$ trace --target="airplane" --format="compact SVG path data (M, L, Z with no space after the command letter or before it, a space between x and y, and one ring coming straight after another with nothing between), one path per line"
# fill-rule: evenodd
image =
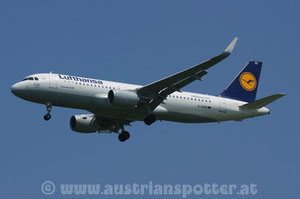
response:
M133 121L143 121L147 125L152 125L156 120L186 123L201 123L231 121L241 121L245 119L270 114L270 110L264 107L285 95L281 93L273 95L257 100L256 96L262 64L262 62L256 61L250 61L222 93L216 96L182 91L181 89L196 80L202 80L202 77L206 75L209 68L227 58L232 52L237 40L235 37L225 50L220 54L204 62L162 79L143 86L68 75L49 73L43 73L30 75L21 81L14 84L11 88L12 93L18 97L28 101L46 105L47 114L43 117L47 122L51 117L51 111L53 106L64 107L85 110L91 114L73 115L70 119L70 126L73 131L81 133L92 133L96 132L103 133L114 133L118 134L118 138L122 143L130 138L130 133L125 130L125 126L130 126Z

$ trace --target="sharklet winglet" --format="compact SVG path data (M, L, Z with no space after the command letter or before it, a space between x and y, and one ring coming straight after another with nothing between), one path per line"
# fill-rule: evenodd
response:
M235 37L225 50L224 53L230 55L232 52L238 39L239 38Z

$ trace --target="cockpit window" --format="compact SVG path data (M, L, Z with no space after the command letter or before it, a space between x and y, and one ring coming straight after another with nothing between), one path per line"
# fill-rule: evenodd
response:
M37 77L33 77L35 78L33 79L38 81L39 79Z
M34 80L34 78L33 77L29 77L22 80L23 81L30 80Z

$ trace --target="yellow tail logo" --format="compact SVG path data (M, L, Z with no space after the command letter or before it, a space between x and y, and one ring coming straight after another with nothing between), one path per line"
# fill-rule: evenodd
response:
M240 75L239 81L242 87L247 91L252 91L256 88L257 82L255 77L252 73L248 72L245 72Z

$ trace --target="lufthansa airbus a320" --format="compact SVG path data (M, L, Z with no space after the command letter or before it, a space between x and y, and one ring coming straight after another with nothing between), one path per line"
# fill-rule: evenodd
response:
M70 126L73 131L83 133L89 133L98 132L109 133L113 132L117 133L120 141L123 142L130 138L129 132L125 130L125 126L129 125L135 121L144 121L145 125L150 125L158 120L186 123L195 123L218 122L233 120L238 121L245 119L269 114L271 112L265 106L283 96L285 94L277 94L257 100L256 96L262 64L261 62L255 61L249 61L238 75L232 82L221 94L214 96L196 93L181 91L182 88L196 80L201 80L202 77L207 74L207 70L214 65L220 62L231 54L238 38L235 38L221 54L204 62L167 77L144 86L80 77L68 75L49 73L44 73L29 75L23 80L13 85L11 88L12 93L21 98L29 101L46 105L47 113L44 118L47 122L51 117L50 113L53 106L57 106L85 110L91 114L77 115L72 116L70 120Z

